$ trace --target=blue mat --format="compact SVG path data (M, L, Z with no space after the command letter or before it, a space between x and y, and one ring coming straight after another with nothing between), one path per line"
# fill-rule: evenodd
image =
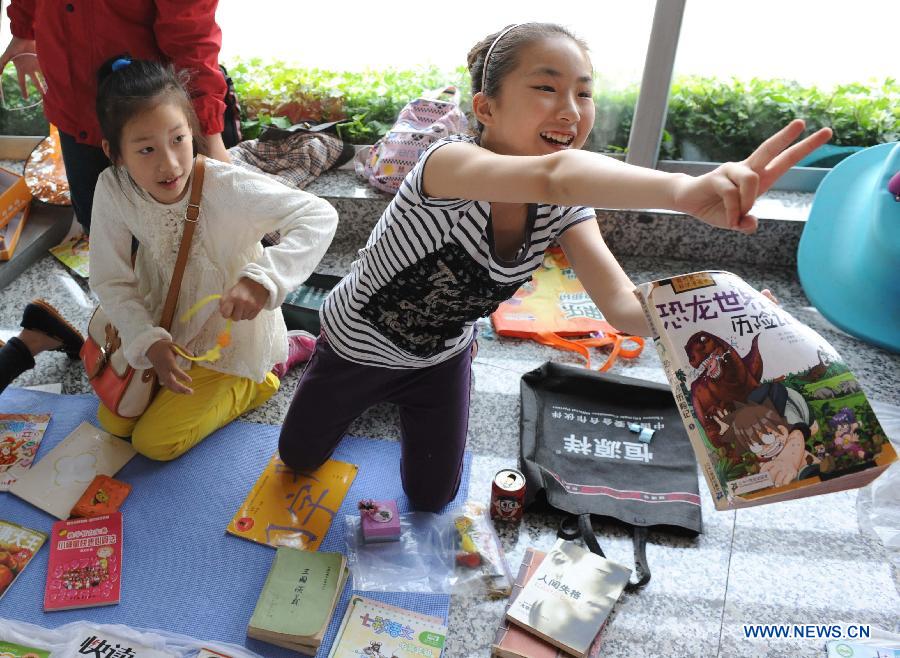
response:
M297 656L293 652L246 638L246 628L274 555L274 549L226 534L225 528L277 447L279 427L237 421L213 434L181 458L164 464L136 456L116 476L134 487L124 505L123 580L119 605L49 613L41 610L49 550L46 544L0 600L0 616L52 627L80 619L182 633L198 639L232 642L273 658ZM356 514L356 502L363 497L397 499L401 513L409 509L400 483L398 442L345 436L333 457L361 467L319 550L345 552L343 515ZM51 422L38 453L39 459L84 420L96 424L97 399L92 395L61 395L11 388L0 394L0 413L52 413ZM0 493L0 518L49 533L54 518L8 493ZM448 619L449 595L440 594L369 593L365 595L399 606ZM351 594L347 585L318 655L326 655ZM466 500L471 457L467 452L457 502Z

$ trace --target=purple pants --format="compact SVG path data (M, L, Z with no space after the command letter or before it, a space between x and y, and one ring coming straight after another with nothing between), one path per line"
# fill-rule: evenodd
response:
M352 422L368 408L376 403L389 402L398 404L401 427L401 473L403 488L413 508L436 512L453 499L459 487L468 424L471 378L472 350L468 349L447 361L427 368L399 370L358 364L342 358L334 352L324 335L320 335L314 352L296 390L283 424L279 442L280 457L285 464L297 471L315 470L329 458Z

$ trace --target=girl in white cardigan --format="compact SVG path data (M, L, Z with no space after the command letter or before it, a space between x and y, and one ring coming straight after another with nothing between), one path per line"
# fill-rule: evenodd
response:
M159 63L121 57L106 63L99 73L97 113L104 137L102 147L113 164L98 180L93 208L90 258L91 286L120 335L126 359L136 369L154 368L162 388L140 419L122 419L101 404L97 419L106 430L118 436L131 436L135 450L153 459L168 460L179 456L215 430L268 400L280 386L272 368L288 359L288 338L280 306L287 293L307 278L326 251L337 225L337 213L326 201L263 176L213 160L207 160L200 214L182 281L175 321L170 332L158 327L173 271L192 182L192 171L200 135L189 96L174 70ZM221 353L221 359L200 366L177 355L175 343L198 355L215 345L229 318L234 321L230 343ZM218 305L209 303L184 323L176 319L197 302L215 293L221 295ZM280 244L264 249L259 242L265 233L278 230L281 236ZM140 243L132 267L132 238Z

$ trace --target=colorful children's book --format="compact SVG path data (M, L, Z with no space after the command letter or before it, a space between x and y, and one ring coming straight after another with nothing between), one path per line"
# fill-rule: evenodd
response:
M80 517L92 517L110 514L117 511L131 491L131 485L101 474L96 476L73 507L71 511L71 516Z
M607 560L570 541L558 540L554 547L542 561L506 613L507 620L522 627L568 653L581 658L586 658L593 643L628 581L632 570Z
M561 649L530 633L522 627L508 622L504 616L497 628L491 650L491 655L500 658L566 658L566 654ZM525 552L518 574L514 582L507 611L546 556L545 552L529 547ZM599 658L600 650L603 629L606 625L605 621L591 645L588 654L588 658Z
M50 651L33 647L21 645L14 643L0 640L0 658L49 658Z
M44 611L50 611L118 604L120 597L122 570L122 515L118 512L108 515L91 518L57 521L52 528L44 601Z
M73 232L59 245L50 248L50 253L79 276L85 279L89 279L89 238L81 232L76 223L73 227Z
M276 554L249 623L247 633L248 637L303 652L315 654L326 630L349 573L344 555L334 552L316 552L281 546L276 549Z
M636 289L655 338L655 342L694 450L718 509L740 508L859 487L871 481L898 458L855 377L827 341L735 275L710 270L646 283Z
M228 526L226 531L237 536L271 546L285 546L312 551L317 550L358 471L355 465L330 459L314 473L297 473L285 465L275 453Z
M0 414L0 491L7 491L20 475L30 468L50 420L50 414Z
M49 452L29 470L20 476L10 489L13 494L60 519L68 518L73 506L97 474L114 476L136 453L131 444L97 428L84 421L67 437Z
M440 658L448 629L442 619L409 610L357 595L352 595L327 658Z
M46 533L35 530L7 521L0 519L0 598L36 554L48 537Z

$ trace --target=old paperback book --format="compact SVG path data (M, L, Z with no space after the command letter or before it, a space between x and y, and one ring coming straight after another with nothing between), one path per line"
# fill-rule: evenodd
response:
M29 469L32 464L50 420L50 414L0 414L0 491L7 491L20 475Z
M47 539L46 533L35 530L7 521L0 519L0 598L32 559Z
M490 654L499 658L565 658L566 654L562 650L519 626L508 622L504 616L496 630ZM508 608L513 604L525 585L535 572L546 556L545 552L529 547L525 552L518 574L514 582ZM588 658L598 658L600 654L601 639L605 622L595 637L588 652Z
M284 647L302 651L312 649L312 654L318 648L343 589L348 573L345 556L335 552L315 552L282 546L277 548L274 559L249 623L247 633L248 637Z
M896 452L883 430L857 380L831 345L824 338L732 273L709 270L641 284L635 292L641 302L693 448L718 509L740 508L859 487L874 479L896 459Z
M507 610L506 617L508 621L519 626L572 655L582 658L587 658L592 645L629 580L631 570L608 560L570 541L558 540Z

